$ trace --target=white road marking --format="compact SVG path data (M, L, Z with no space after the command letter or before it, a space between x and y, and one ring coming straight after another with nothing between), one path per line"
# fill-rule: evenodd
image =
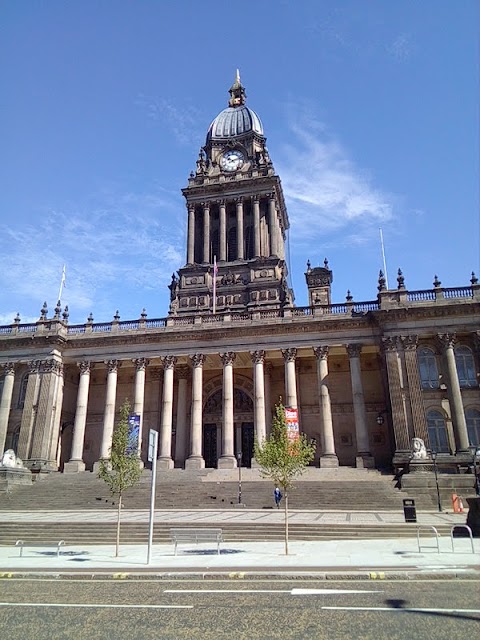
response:
M309 595L331 595L346 594L369 593L383 593L383 590L353 590L331 589L307 589L295 588L290 590L267 590L253 589L249 590L245 589L233 589L229 590L225 589L220 589L216 590L212 589L196 589L198 590L178 589L164 590L163 593L176 594L204 593L213 594L271 594Z
M395 613L400 612L410 612L433 613L471 613L480 614L480 609L451 609L443 608L413 608L403 607L399 608L391 607L359 607L337 606L322 606L321 609L328 610L364 611L368 611L391 612Z
M77 603L26 603L4 602L0 602L0 607L37 607L70 608L102 608L149 609L193 609L193 605L153 605L131 604L101 604L93 603L89 604Z
M305 589L298 588L290 590L292 595L314 595L347 594L370 593L383 593L383 590L352 590L330 589Z

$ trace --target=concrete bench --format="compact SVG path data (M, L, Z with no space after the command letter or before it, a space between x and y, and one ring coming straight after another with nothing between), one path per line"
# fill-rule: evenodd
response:
M177 556L177 545L180 543L186 543L215 542L217 545L217 554L220 554L220 543L223 542L223 536L222 529L214 528L175 528L170 530L171 539L175 546L174 553Z
M65 541L61 540L57 542L26 542L22 540L17 540L15 546L20 548L20 557L22 557L24 548L56 548L56 554L59 558L61 547L65 545Z

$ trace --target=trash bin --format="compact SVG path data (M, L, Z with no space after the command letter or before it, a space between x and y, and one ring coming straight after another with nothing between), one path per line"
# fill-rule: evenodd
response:
M403 508L404 512L405 522L412 522L417 523L416 512L415 501L412 499L403 499Z

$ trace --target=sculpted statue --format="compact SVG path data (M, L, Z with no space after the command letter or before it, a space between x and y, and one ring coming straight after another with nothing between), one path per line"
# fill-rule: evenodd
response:
M421 438L416 438L416 437L412 439L412 459L427 459L427 451L424 442Z
M0 466L4 467L13 468L25 468L21 459L17 457L13 449L9 449L4 452L1 461Z

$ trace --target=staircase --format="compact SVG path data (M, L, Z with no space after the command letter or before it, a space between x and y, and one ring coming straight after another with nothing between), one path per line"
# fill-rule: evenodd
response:
M347 469L326 470L309 468L289 493L289 507L296 510L339 510L402 511L404 497L416 497L396 490L391 476L383 476L378 471ZM43 476L38 474L32 486L16 486L9 492L0 492L0 510L19 510L23 511L54 510L110 509L115 500L110 494L107 485L94 474L87 472L73 475L54 473ZM238 480L238 470L206 470L194 471L175 470L157 472L155 509L226 509L234 507L238 502L239 485ZM250 509L264 509L273 507L273 485L270 480L262 479L258 470L245 468L242 472L242 502ZM151 471L145 470L142 474L139 483L124 494L123 505L125 509L150 509ZM429 494L421 494L416 507L435 510L435 503Z

